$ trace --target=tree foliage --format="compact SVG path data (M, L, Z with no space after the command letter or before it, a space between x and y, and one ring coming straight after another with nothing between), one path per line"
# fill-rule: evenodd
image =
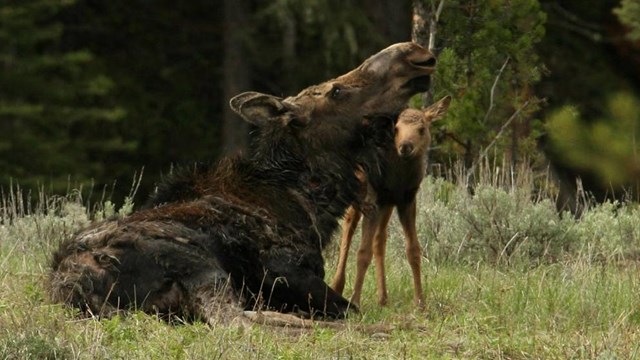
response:
M447 1L442 14L442 25L438 32L441 50L435 85L436 98L450 93L455 99L449 111L448 120L441 122L445 129L444 153L450 156L457 154L465 159L468 166L486 150L509 154L514 161L521 157L531 156L534 149L534 140L538 132L533 131L536 127L535 114L539 102L533 91L533 86L541 79L542 63L535 51L535 45L540 42L544 34L545 15L536 0L509 1L475 0L471 1ZM487 149L493 141L496 149Z
M625 39L626 28L620 24L613 8L620 4L616 1L599 0L586 7L584 2L573 0L561 4L549 1L543 4L549 18L548 30L552 35L545 38L538 50L549 71L537 92L548 99L548 106L543 116L546 123L545 136L542 142L546 153L560 177L564 186L575 189L577 176L585 189L600 200L613 196L627 197L631 186L637 186L637 172L633 153L638 151L633 138L635 133L632 118L632 112L638 97L637 45Z
M620 6L614 9L614 13L618 16L621 22L628 27L629 27L629 31L627 35L629 39L635 41L640 40L640 2L637 0L621 0Z
M64 42L64 26L59 17L60 13L74 2L50 0L31 0L6 3L0 7L0 90L0 167L0 173L15 179L26 186L43 185L52 187L54 191L65 191L70 176L75 180L85 182L92 177L105 178L114 174L107 161L112 154L129 153L135 150L135 143L124 140L117 132L117 126L126 114L125 109L109 101L108 95L114 90L115 83L99 66L93 53L87 49Z
M587 122L583 119L579 110L572 106L566 106L557 110L548 117L546 125L551 145L556 152L563 154L564 161L579 169L596 177L602 187L615 191L615 189L632 189L640 186L640 163L638 138L640 138L640 100L631 94L624 92L610 95L604 117Z
M55 192L66 191L68 181L88 183L92 179L98 188L117 181L115 202L128 194L132 175L145 167L140 193L143 197L173 165L216 160L226 142L242 142L252 132L223 117L231 92L251 90L286 96L352 68L368 56L391 43L410 40L411 0L242 0L242 25L233 27L236 62L229 60L230 45L225 43L229 15L224 10L225 1L194 0L189 2L133 0L8 0L0 4L0 186L6 186L13 179L24 186L51 185ZM435 124L432 161L448 164L451 159L463 158L469 168L483 157L506 157L511 163L542 158L538 147L540 138L555 165L594 173L601 183L630 183L629 179L617 181L607 174L634 176L628 168L613 169L633 162L613 153L607 171L583 166L594 153L594 146L612 141L616 148L634 145L620 140L632 132L611 109L620 92L636 99L639 80L637 44L627 40L622 47L616 39L626 32L632 41L638 29L637 1L595 0L587 5L581 0L554 1L540 0L445 0L435 41L439 65L434 77L433 99L448 95L455 97L446 120ZM563 150L572 135L562 131L563 127L584 128L577 149ZM231 91L223 79L232 73L241 75ZM429 10L441 0L422 0ZM597 136L590 133L595 123L602 124ZM625 28L615 29L618 16ZM539 120L549 118L548 127ZM598 156L614 151L606 148ZM423 106L417 98L413 106Z
M254 40L250 58L261 59L255 62L255 71L266 74L273 74L269 78L272 83L263 83L266 88L289 95L313 83L332 77L358 65L366 57L386 46L389 42L376 28L367 11L362 11L367 1L343 0L278 0L257 8L254 20L257 25L251 35L252 40L263 37L269 46ZM408 18L404 26L408 30L410 26ZM396 6L402 6L401 1Z

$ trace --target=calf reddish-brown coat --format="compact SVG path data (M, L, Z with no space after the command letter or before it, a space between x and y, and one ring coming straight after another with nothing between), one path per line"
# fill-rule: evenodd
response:
M424 302L421 281L421 251L417 236L415 223L416 211L416 194L424 177L427 151L430 144L430 136L429 129L430 123L442 117L448 109L451 98L445 97L423 111L408 109L400 114L396 126L394 146L388 148L383 161L384 171L381 176L374 175L365 178L369 201L377 204L376 208L365 216L362 228L362 236L357 258L357 271L353 294L350 301L359 305L365 273L374 255L376 264L376 275L379 304L384 305L387 301L387 295L384 265L387 235L387 226L394 207L398 210L399 219L403 228L406 240L406 251L413 275L415 292L414 301L418 306ZM332 288L340 294L344 291L346 263L352 238L362 213L355 206L347 210L343 227L338 268L332 283Z
M51 277L52 299L79 307L88 313L105 314L132 307L150 312L207 317L209 309L231 298L239 300L245 308L267 307L282 311L300 310L326 316L343 316L350 307L349 302L325 284L322 253L346 208L356 200L360 185L354 171L359 164L376 164L378 141L386 136L375 116L398 114L413 94L426 89L435 61L429 51L410 43L395 44L371 57L356 69L340 77L306 89L296 96L284 99L257 93L244 93L231 100L232 108L260 130L250 151L247 155L222 160L215 168L200 170L162 186L152 202L158 206L136 212L129 217L96 223L61 244L54 256Z

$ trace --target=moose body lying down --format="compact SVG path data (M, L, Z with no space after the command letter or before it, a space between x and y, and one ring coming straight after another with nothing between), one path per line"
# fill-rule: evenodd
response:
M269 308L285 312L298 310L321 316L344 316L352 305L325 283L322 250L329 240L346 208L357 201L360 185L355 173L356 168L374 165L378 162L378 144L392 131L385 129L377 117L398 115L412 94L425 90L436 61L428 51L412 43L402 43L391 46L368 59L356 69L335 79L305 89L296 96L283 99L257 93L244 93L231 100L231 107L247 121L257 126L260 131L247 155L224 159L214 168L198 171L189 176L176 179L161 187L154 200L157 206L136 212L123 219L112 219L94 224L62 243L54 256L50 283L53 300L77 306L88 314L105 315L131 308L164 315L207 318L210 308L231 297L247 308Z

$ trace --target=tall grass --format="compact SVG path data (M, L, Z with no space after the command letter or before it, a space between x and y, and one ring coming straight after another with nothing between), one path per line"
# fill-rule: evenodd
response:
M454 184L439 178L426 177L419 198L421 209L418 216L418 223L425 242L426 252L431 260L437 262L449 261L466 263L485 262L496 264L518 264L530 267L543 263L552 263L565 260L593 262L600 261L619 261L637 257L640 253L640 211L637 204L614 201L596 203L583 196L583 211L578 218L568 212L558 212L556 205L557 191L547 173L538 174L529 168L522 166L516 171L489 165L485 163L473 174L477 181L469 183L471 176L459 167L452 178L461 179Z
M522 167L512 171L482 163L471 176L458 168L448 179L426 177L419 195L418 228L424 251L423 281L427 290L425 310L413 308L410 270L404 255L404 240L396 220L392 221L387 260L390 305L382 309L376 305L373 271L367 274L361 313L346 320L344 330L319 328L306 330L250 325L245 321L206 325L202 323L175 325L138 312L106 320L80 319L74 310L48 301L46 282L50 257L58 243L93 220L128 213L133 208L130 200L121 209L106 201L89 206L76 191L62 197L39 193L33 200L14 187L0 198L0 359L94 359L123 358L152 359L267 359L336 358L401 359L405 358L618 359L640 358L640 266L640 211L636 204L616 202L588 203L580 218L555 211L555 189L547 174ZM399 330L374 334L360 331L355 324L395 324ZM328 280L335 266L336 249L332 247L326 251ZM352 260L348 268L348 281L352 281L355 267ZM347 283L347 296L353 284Z

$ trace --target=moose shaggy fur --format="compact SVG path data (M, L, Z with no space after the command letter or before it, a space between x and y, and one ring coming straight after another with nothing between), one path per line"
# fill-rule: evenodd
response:
M166 315L207 318L213 306L238 301L244 308L268 308L283 312L302 311L320 316L341 317L354 307L325 283L322 253L346 208L357 200L360 184L354 169L378 163L379 144L389 133L381 119L399 113L412 95L426 89L436 61L428 51L412 43L400 43L392 46L371 57L356 69L340 77L306 89L296 96L284 99L253 92L241 94L231 100L231 106L243 119L258 127L258 133L248 154L221 160L214 168L202 168L162 186L152 201L156 206L139 211L123 219L113 219L93 224L62 243L54 256L50 279L52 300L71 304L93 315L107 315L130 308Z

